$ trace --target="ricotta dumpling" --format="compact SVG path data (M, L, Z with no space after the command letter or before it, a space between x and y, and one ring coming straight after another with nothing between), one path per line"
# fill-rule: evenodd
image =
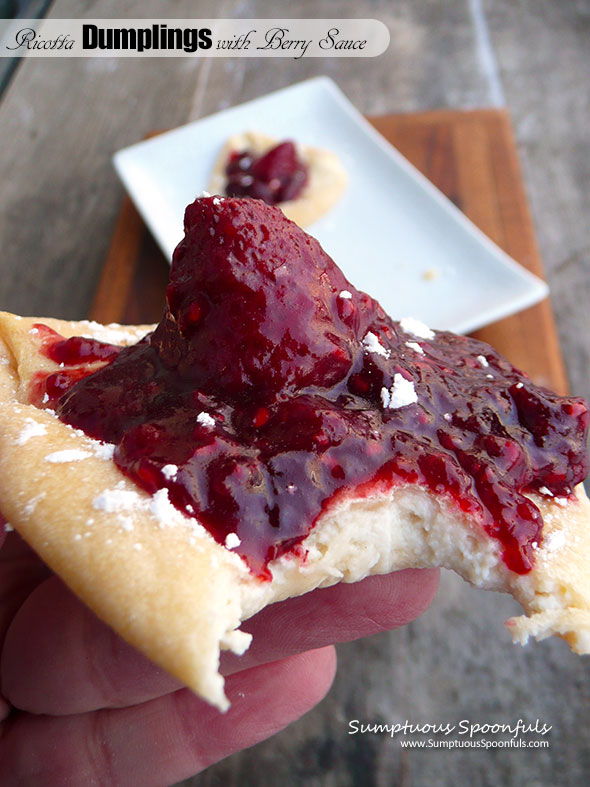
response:
M163 317L156 326L122 326L0 315L0 510L50 567L114 630L220 710L228 707L218 666L221 648L242 654L251 640L239 625L266 605L325 586L410 567L445 566L479 587L509 592L520 602L526 615L509 621L509 631L517 642L558 634L578 653L590 653L590 505L580 484L587 472L588 405L578 397L560 397L538 386L483 342L431 329L415 319L391 320L374 299L354 288L319 244L279 211L257 199L199 198L185 212L185 237L175 251Z

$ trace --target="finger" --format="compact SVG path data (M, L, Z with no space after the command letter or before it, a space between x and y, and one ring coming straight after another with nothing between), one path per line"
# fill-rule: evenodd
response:
M226 675L255 664L264 663L296 653L330 644L346 642L405 625L425 611L432 601L438 588L439 570L410 569L381 576L373 576L354 584L340 584L269 606L243 625L243 629L253 634L252 644L244 656L238 657L230 653L224 653L222 661L222 670Z
M333 648L325 648L236 674L228 680L228 693L232 706L225 715L198 699L186 689L132 708L100 711L82 716L52 717L36 717L25 715L6 725L7 729L0 739L0 773L10 773L15 783L52 785L73 784L105 784L147 787L178 782L236 751L249 747L271 736L307 712L323 698L331 685L335 671L335 656Z
M15 614L24 601L37 586L49 576L51 572L21 538L16 532L11 532L6 535L0 554L0 648L6 632Z
M36 589L26 600L12 622L6 636L0 662L0 693L16 707L29 712L56 715L83 713L107 707L122 707L138 704L182 688L181 684L124 641L77 599L57 577L52 577Z
M75 598L57 579L41 586L28 600L10 627L2 657L2 692L16 707L35 713L64 714L81 713L102 708L137 704L179 689L179 683L116 635ZM270 606L243 626L254 634L254 641L245 655L239 658L225 653L222 659L222 671L227 674L332 643L346 641L404 624L418 615L428 606L436 591L438 572L409 570L385 576L372 577L353 585L342 584Z

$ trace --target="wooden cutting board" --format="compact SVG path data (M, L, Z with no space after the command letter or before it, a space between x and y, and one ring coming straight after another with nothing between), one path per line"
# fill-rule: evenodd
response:
M525 194L513 134L507 113L502 110L486 109L471 111L436 111L418 114L392 115L370 118L371 123L491 238L522 265L538 275L544 275ZM128 196L123 204L90 313L90 318L100 322L147 323L158 321L162 311L169 267ZM473 334L492 345L518 367L528 372L536 383L547 386L562 394L567 392L567 382L549 299L531 308L489 326Z

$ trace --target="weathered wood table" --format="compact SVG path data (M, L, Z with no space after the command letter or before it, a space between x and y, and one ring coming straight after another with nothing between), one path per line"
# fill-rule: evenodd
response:
M29 60L20 64L0 101L0 267L0 309L81 319L89 311L124 193L110 165L111 153L156 128L171 127L319 73L330 75L366 115L430 110L506 106L511 115L571 390L590 398L590 243L588 236L590 157L588 130L590 123L590 2L563 3L557 0L449 0L304 1L288 11L293 15L375 17L388 24L392 38L388 52L371 60L275 60L271 69L264 61L232 59ZM339 648L339 670L334 687L324 703L273 740L232 757L196 778L194 784L429 785L586 784L590 763L590 666L557 641L516 649L502 632L502 621L515 610L510 600L469 589L453 576L444 575L437 600L422 618L403 629ZM385 735L348 736L348 721L354 718L369 722L514 722L519 718L553 725L549 749L407 750ZM278 4L255 0L196 3L130 0L122 10L116 0L102 0L101 17L191 17L272 16ZM71 0L55 0L49 13L56 17L79 16L82 5ZM82 4L88 17L98 13L95 4Z

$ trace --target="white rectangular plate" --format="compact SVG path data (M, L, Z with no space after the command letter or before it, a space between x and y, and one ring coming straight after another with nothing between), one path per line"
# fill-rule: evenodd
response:
M341 200L326 215L308 228L356 287L376 297L392 318L415 316L434 328L468 332L536 303L549 293L546 283L517 264L476 227L458 209L370 125L328 77L315 78L221 112L116 152L113 163L125 186L168 259L182 237L184 208L207 186L214 161L228 136L248 130L262 131L278 138L330 149L338 155L349 174L349 187ZM429 270L436 272L433 279L427 278Z

